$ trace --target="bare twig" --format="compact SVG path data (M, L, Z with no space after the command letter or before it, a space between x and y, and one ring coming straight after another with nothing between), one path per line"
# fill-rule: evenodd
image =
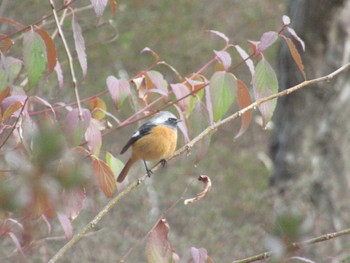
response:
M330 81L335 76L349 69L350 67L350 62L335 71L325 76L303 82L290 88L257 101L251 104L245 108L210 126L192 140L187 144L175 152L174 156L170 159L174 158L190 150L197 143L210 133L214 131L221 126L241 116L249 110L254 109L265 102L284 96L288 95L295 91L312 84L324 81ZM93 220L88 223L85 227L76 234L73 237L70 241L59 250L49 262L50 263L56 262L66 253L90 231L95 228L101 219L108 214L108 212L126 196L135 189L147 178L147 174L145 174L139 178L128 186L128 187L107 203L107 205L97 214ZM311 244L350 233L350 229L344 231L326 235L323 237L316 238L315 241L306 241ZM260 258L254 261L263 259L271 256L270 251L254 257L252 258ZM160 164L152 169L153 172L160 168ZM245 261L249 263L253 261ZM246 262L243 261L239 263Z
M55 7L54 1L53 0L49 0L52 8L52 10L56 24L58 31L63 43L66 53L69 63L70 71L74 88L75 95L79 113L79 116L82 117L82 113L79 95L78 88L77 79L75 73L74 67L73 60L71 53L64 35L61 26Z
M350 228L336 232L330 233L317 237L311 239L296 243L291 243L288 247L288 248L299 249L308 245L316 244L317 243L330 240L338 237L350 234ZM269 251L247 258L233 261L232 263L247 263L254 262L262 260L269 258L275 254L271 251Z

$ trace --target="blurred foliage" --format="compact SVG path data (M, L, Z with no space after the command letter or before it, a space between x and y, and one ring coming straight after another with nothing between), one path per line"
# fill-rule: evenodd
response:
M169 238L175 250L183 255L191 246L205 247L213 258L221 262L227 262L234 259L251 255L263 249L262 239L266 234L266 229L271 229L271 217L272 197L261 198L268 192L268 171L257 158L257 152L266 151L267 134L255 125L237 142L233 144L232 139L239 129L239 121L231 127L225 127L213 136L208 154L198 167L193 167L194 156L180 158L169 163L167 167L158 171L146 185L128 196L103 222L101 227L77 245L74 253L69 253L64 260L71 262L80 262L83 257L85 262L113 262L126 253L129 248L139 242L155 222L157 216L179 198L189 182L196 179L199 174L206 174L212 178L213 187L208 197L193 205L185 206L180 203L167 217L171 230ZM185 75L196 71L213 57L213 50L223 48L222 40L206 31L215 30L224 32L232 41L247 48L246 39L258 40L263 32L280 28L284 5L282 0L261 1L257 0L220 0L216 1L204 0L153 1L130 0L118 2L118 11L113 17L110 10L97 22L91 9L77 13L87 45L88 63L88 74L79 87L83 98L87 96L106 89L106 77L110 75L129 78L152 63L153 58L148 54L139 54L144 47L151 47L160 57ZM4 0L0 5L0 15L17 20L24 24L29 24L51 12L49 2L36 0L26 1L13 0L9 1ZM56 160L55 152L62 152L65 141L59 134L59 127L43 126L33 136L33 140L38 140L39 148L35 149L38 160ZM64 90L58 90L55 76L49 76L43 83L50 89L37 89L54 100L69 102L74 98L68 73L66 77ZM34 245L39 247L36 253L29 256L31 261L45 261L67 241L63 238L57 241L44 241ZM63 163L56 175L61 175L59 184L77 186L85 179L83 171L79 169L71 169ZM120 148L130 134L130 130L125 129L107 137L102 149L119 154ZM74 227L78 229L96 214L105 202L105 198L98 199L93 202L89 201ZM143 246L142 241L127 261L132 262L144 262ZM5 194L0 197L0 206L13 189L12 185L3 192L5 182L0 174L0 192ZM3 256L13 249L13 243L4 242L0 252L0 261L6 262ZM159 68L170 83L176 76L167 67ZM64 70L68 69L65 55L58 43L59 58ZM195 183L190 188L187 194L191 197L201 189L201 183ZM62 236L62 228L53 226L51 236ZM67 22L63 25L66 30L72 46L70 34L71 23ZM78 7L89 4L88 0L78 1L74 4ZM18 161L25 168L26 160L12 155ZM12 28L0 24L2 31L11 32ZM37 237L47 235L47 229L42 228ZM97 190L95 186L87 186L88 194ZM237 74L244 74L248 71L243 67L238 69ZM235 53L233 64L240 62L239 57ZM269 62L274 60L274 49L270 53ZM52 141L53 133L55 138L49 146L44 142ZM48 24L47 28L55 29L54 24ZM76 182L70 178L80 178ZM82 169L88 169L80 163ZM42 220L33 224L42 224ZM83 79L79 72L79 80Z

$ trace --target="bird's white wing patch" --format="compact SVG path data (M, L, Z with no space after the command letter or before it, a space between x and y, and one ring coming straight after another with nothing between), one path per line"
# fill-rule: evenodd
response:
M140 135L140 131L136 131L136 133L135 131L131 137L138 137Z

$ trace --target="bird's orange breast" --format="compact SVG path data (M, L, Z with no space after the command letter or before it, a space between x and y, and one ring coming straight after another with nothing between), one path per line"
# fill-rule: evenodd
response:
M171 158L176 148L177 140L177 132L170 128L163 126L156 126L151 130L150 134L144 136L135 142L132 146L132 152L133 158L137 159L150 160L158 160Z

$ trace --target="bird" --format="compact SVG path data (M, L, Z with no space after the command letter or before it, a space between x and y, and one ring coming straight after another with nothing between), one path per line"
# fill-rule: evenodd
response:
M170 112L166 111L161 111L151 118L145 123L139 127L139 129L134 132L129 140L119 153L121 154L125 153L131 146L132 150L131 155L117 178L117 182L121 182L124 180L133 164L139 160L143 160L147 174L150 178L152 171L147 167L146 161L154 161L158 160L164 167L166 160L172 157L175 151L177 143L177 124L182 120L176 118L176 116Z

